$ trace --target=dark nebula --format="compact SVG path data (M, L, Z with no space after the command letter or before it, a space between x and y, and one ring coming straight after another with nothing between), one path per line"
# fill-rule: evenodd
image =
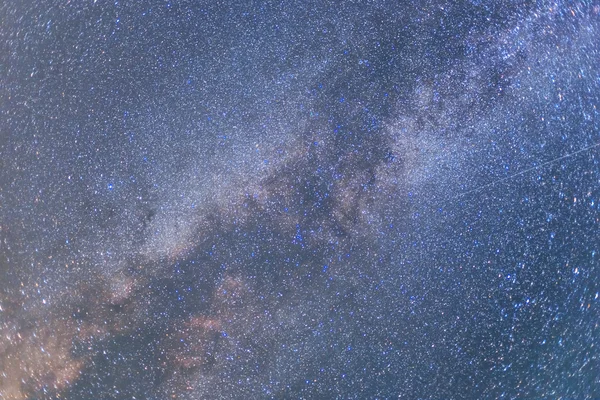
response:
M589 2L384 1L342 2L67 1L2 2L0 11L0 399L356 399L600 398L600 5Z

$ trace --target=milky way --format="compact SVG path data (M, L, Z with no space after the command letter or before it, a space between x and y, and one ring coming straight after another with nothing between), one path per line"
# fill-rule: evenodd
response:
M203 2L181 1L108 2L100 1L3 2L0 15L0 399L158 399L361 398L600 398L600 393L600 116L600 5L589 2L409 2Z

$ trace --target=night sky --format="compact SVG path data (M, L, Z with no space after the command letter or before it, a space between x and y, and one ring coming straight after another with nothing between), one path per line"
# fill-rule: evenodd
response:
M600 3L593 1L371 1L185 1L25 0L0 3L0 400L199 399L600 399Z

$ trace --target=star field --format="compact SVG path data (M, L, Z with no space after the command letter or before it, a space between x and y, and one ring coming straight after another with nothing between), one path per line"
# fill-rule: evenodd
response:
M67 399L348 399L599 398L600 392L600 88L600 6L592 2L486 2L482 1L248 2L160 1L135 2L94 0L2 3L0 14L0 400Z

